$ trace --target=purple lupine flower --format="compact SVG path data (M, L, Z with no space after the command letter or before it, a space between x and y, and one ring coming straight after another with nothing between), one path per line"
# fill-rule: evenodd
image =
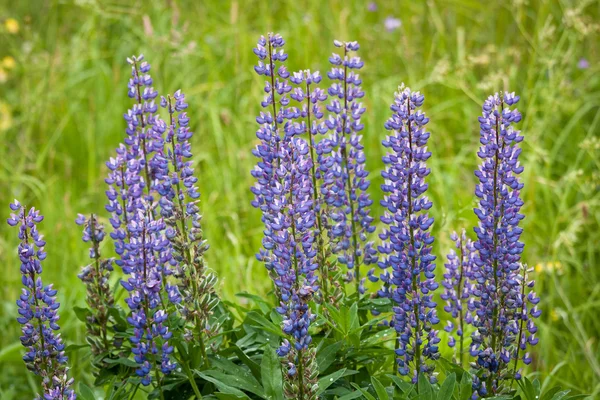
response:
M307 133L310 146L311 173L313 190L312 195L312 201L317 221L316 244L320 278L319 284L323 301L333 304L341 297L341 292L336 274L336 264L328 260L331 253L331 247L325 241L325 235L328 227L327 208L322 194L319 190L323 183L323 176L322 171L326 171L331 165L330 160L327 156L332 150L328 138L317 138L328 132L328 128L322 120L324 115L321 106L327 98L326 92L317 86L323 79L318 71L314 73L308 70L294 72L289 80L296 86L289 96L300 104L300 109L289 114L298 115L299 122L295 122L295 133L300 134Z
M65 353L65 348L59 331L58 318L58 310L60 305L56 300L57 291L51 285L43 285L41 276L42 272L42 261L47 257L44 248L46 242L37 229L37 224L43 220L43 216L34 207L28 210L16 200L9 205L12 212L7 221L10 226L19 226L19 232L18 236L21 241L18 248L18 252L21 264L20 268L24 287L20 296L17 301L19 317L17 321L22 325L21 343L27 350L23 358L29 370L42 377L43 399L53 399L70 400L76 398L75 392L70 388L74 380L67 377L68 369L67 365L68 359Z
M520 212L523 202L519 196L523 186L518 177L524 171L518 160L521 150L519 144L524 137L512 126L522 120L519 110L510 108L519 101L519 96L507 92L489 97L483 104L483 116L479 117L481 146L478 153L483 162L475 173L479 181L475 193L479 200L479 206L473 210L479 219L479 226L475 228L477 239L474 246L479 255L475 258L475 275L477 282L474 292L475 298L469 307L474 314L473 325L478 329L472 336L471 356L478 357L474 367L484 370L473 384L481 396L490 393L497 393L511 357L512 349L517 339L522 287L519 276L521 255L524 245L519 239L522 231L518 223L525 217ZM538 312L536 307L529 312L534 317Z
M316 372L315 354L308 328L315 317L312 313L308 304L313 294L318 288L317 279L314 272L318 266L316 262L315 235L316 215L312 200L313 184L311 175L312 163L309 154L309 143L297 136L303 132L302 125L291 121L301 115L299 109L289 106L288 94L292 89L287 80L289 74L282 63L287 57L283 50L284 41L279 34L269 34L267 38L261 37L254 51L259 60L256 72L269 78L265 85L266 98L261 104L264 109L256 119L260 126L257 132L260 143L252 152L260 160L251 174L258 180L252 188L255 198L251 205L262 210L262 221L265 226L262 250L257 255L257 259L264 262L275 285L280 303L276 310L283 315L283 331L287 336L277 352L281 357L285 357L288 368L286 379L295 383L286 385L286 393L294 399L300 387L308 395L314 392ZM301 365L302 374L298 374L297 365Z
M109 312L109 308L114 305L114 300L110 286L110 275L113 270L112 263L113 259L102 259L100 254L99 247L105 236L104 228L102 224L98 222L97 216L92 213L89 219L79 213L75 223L84 227L83 232L83 242L92 244L89 250L89 256L92 261L92 263L83 268L78 277L85 283L87 294L86 299L91 315L87 318L86 325L88 336L87 340L91 345L92 353L96 355L109 352L111 348L109 342L108 334Z
M533 290L536 281L528 280L528 275L533 269L528 269L526 265L521 265L521 272L519 276L519 285L521 289L520 295L516 297L516 306L515 321L518 326L518 335L515 342L515 348L511 354L514 361L514 366L513 371L515 379L521 379L523 370L518 368L518 362L521 361L526 365L530 364L532 360L528 352L526 352L528 345L533 346L537 344L539 340L535 335L537 332L537 327L533 321L540 316L542 312L536 307L540 299Z
M460 236L455 232L451 235L451 239L455 242L456 251L452 249L447 256L448 261L445 265L446 269L442 284L445 289L441 297L446 303L444 310L452 316L453 321L449 321L444 329L449 333L449 347L455 347L456 343L456 339L452 333L456 330L456 334L459 340L459 355L460 365L463 366L464 350L464 337L465 323L472 324L472 316L467 307L467 302L472 301L471 295L474 289L473 282L475 278L473 273L475 252L473 241L467 238L465 229L463 229Z
M117 157L107 162L110 172L106 181L109 185L107 210L112 214L110 221L114 229L110 236L115 242L116 253L120 256L114 262L122 268L126 277L120 282L130 295L126 301L132 313L127 319L134 329L130 339L135 361L140 365L136 372L145 386L151 383L151 365L160 364L162 373L167 374L174 370L175 366L171 359L173 348L168 341L171 334L165 322L173 305L182 301L178 286L170 284L169 279L177 265L177 261L173 256L173 248L167 236L167 227L164 219L159 217L156 200L163 194L165 176L169 175L167 159L164 152L164 135L168 126L156 115L157 107L154 101L158 93L152 88L152 79L148 74L151 66L140 56L127 59L132 67L132 76L128 85L128 95L137 101L125 115L127 126L125 144L117 148Z
M387 168L381 173L386 182L381 186L385 195L380 204L387 209L381 219L387 227L380 236L382 243L378 250L383 256L378 265L385 270L381 277L384 285L378 294L391 298L394 304L392 325L397 333L396 350L399 374L412 376L414 383L420 372L431 374L434 367L425 361L439 359L437 331L432 328L439 322L435 309L436 304L433 300L433 292L439 287L434 278L435 257L432 253L433 236L428 232L434 220L427 213L432 204L425 194L428 187L424 180L431 170L425 165L431 154L426 148L430 133L423 128L430 120L418 109L423 104L424 96L401 85L390 108L394 114L385 124L385 128L393 132L382 142L389 152L382 158Z
M392 16L388 16L385 20L384 22L384 26L387 32L392 32L398 29L402 26L402 21L398 18Z
M137 159L140 168L143 172L143 186L146 191L146 196L150 196L150 192L154 190L154 186L157 182L156 175L160 175L160 162L154 153L161 153L163 146L163 135L166 125L156 114L158 108L154 100L158 94L152 85L153 81L149 74L150 64L144 60L144 55L130 57L126 60L132 67L131 78L128 83L128 96L136 101L130 110L123 115L128 125L126 132L128 136L125 140L128 150L129 156L126 160Z
M327 108L331 114L325 122L330 132L329 143L333 150L321 166L324 175L322 189L323 195L329 209L331 224L329 235L336 243L334 250L340 262L348 267L348 280L355 280L357 295L363 294L365 278L361 278L360 271L361 264L368 265L376 261L376 252L371 242L367 241L367 235L374 231L373 218L368 214L372 201L366 192L370 184L365 166L366 159L361 141L362 137L359 133L364 127L360 119L365 110L360 100L365 94L360 86L362 82L357 72L364 64L359 57L349 55L359 49L358 42L341 42L336 40L333 45L343 48L343 57L335 52L329 59L333 67L327 76L333 81L328 91L331 101Z
M580 58L577 64L578 69L583 70L587 69L591 66L590 65L589 61L585 58L581 57L583 58Z
M161 373L168 374L175 369L175 364L171 360L170 354L174 351L168 341L172 334L164 323L168 316L167 311L162 307L164 303L161 294L163 287L171 303L178 303L180 299L179 292L167 282L167 277L173 273L170 266L171 256L170 243L165 235L165 224L162 219L154 220L151 205L142 200L142 207L134 214L128 224L127 229L130 239L125 244L125 250L121 259L123 271L128 277L120 283L129 293L129 297L125 300L131 311L131 315L126 319L134 328L134 333L130 339L133 347L134 360L140 365L136 372L141 378L142 385L149 385L151 381L151 364L158 361L161 365Z
M161 162L165 164L161 169L165 171L159 186L161 213L168 227L166 233L173 246L173 255L178 264L175 273L180 291L183 297L180 304L182 314L190 325L186 329L186 339L191 340L196 339L202 343L201 334L209 328L209 319L218 302L218 298L215 292L216 276L207 270L203 256L208 249L208 243L203 239L200 210L198 206L200 194L196 185L197 179L194 175L191 159L192 153L190 140L193 134L189 127L189 118L185 111L188 107L184 94L178 90L173 96L161 97L161 106L167 109L169 116L169 124L167 129L165 158ZM206 356L204 362L208 363Z

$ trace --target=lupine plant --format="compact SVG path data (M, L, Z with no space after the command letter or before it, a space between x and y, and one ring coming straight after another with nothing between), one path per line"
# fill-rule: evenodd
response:
M58 324L59 317L58 312L60 305L56 300L57 291L52 284L44 285L42 279L42 262L46 257L44 236L39 233L37 226L44 218L36 208L27 209L16 200L9 207L13 211L7 221L10 226L18 226L19 230L18 236L21 241L18 248L18 254L20 261L21 280L24 286L17 302L19 316L17 320L22 326L21 344L27 349L23 358L29 370L41 377L43 394L35 398L51 400L69 400L77 398L71 387L74 381L68 377L68 360L61 334L57 332L60 328Z
M436 313L436 304L433 300L433 294L439 285L434 279L435 257L431 252L434 239L428 231L434 221L427 212L433 204L425 195L427 188L425 177L430 173L425 163L432 155L427 149L427 142L431 134L424 129L429 120L419 109L423 105L424 96L401 85L398 90L391 108L393 115L385 124L386 129L392 131L383 142L389 153L382 158L386 168L382 174L385 181L381 190L386 194L380 204L387 209L380 220L388 227L379 235L383 243L378 247L383 259L378 264L385 270L381 277L384 286L379 292L380 296L390 298L394 304L391 325L397 333L395 353L397 357L398 370L401 375L412 375L412 381L416 382L420 373L431 374L434 366L425 360L436 360L439 356L437 344L440 340L433 326L440 322Z
M453 320L448 320L444 330L450 333L448 343L449 346L453 348L457 345L457 341L454 332L458 338L458 360L460 366L463 366L465 352L464 347L465 330L468 324L473 324L473 317L468 308L468 302L474 301L472 294L475 286L473 282L475 278L473 274L475 251L473 241L468 238L464 228L459 236L456 232L452 232L451 239L454 241L456 250L451 250L447 257L446 270L442 284L445 289L441 297L447 303L444 307L444 311L451 314Z
M367 236L375 230L369 208L372 204L367 191L370 183L365 165L366 158L363 150L362 137L359 133L365 128L361 121L361 116L366 110L360 101L365 95L361 87L362 81L357 72L365 63L357 56L353 55L360 47L357 42L343 42L335 40L335 47L343 49L343 54L333 53L329 60L333 67L327 75L332 82L328 90L330 102L326 107L330 114L325 123L330 132L329 141L333 151L326 156L330 159L324 163L323 198L329 207L330 235L334 243L334 253L338 255L338 261L348 267L347 281L354 281L357 295L365 294L364 279L360 274L360 266L372 264L376 258L376 251Z
M209 247L202 230L200 207L201 172L193 160L191 110L181 89L160 98L143 55L127 59L132 71L127 93L134 103L124 115L126 136L107 163L106 215L95 212L78 216L76 223L83 227L83 242L88 243L90 264L78 274L85 286L87 308L75 307L76 316L86 325L88 349L73 350L91 353L95 390L79 382L79 398L134 399L416 399L463 400L483 398L568 400L567 392L554 388L542 392L540 382L528 380L524 369L535 357L530 347L538 343L534 321L541 313L530 270L523 262L520 221L524 218L519 144L524 138L514 126L522 117L514 107L520 97L508 92L492 95L484 102L480 126L480 166L477 171L475 241L464 231L450 235L455 247L447 256L444 273L436 275L431 210L435 205L427 196L431 156L423 94L402 85L395 94L390 117L380 129L387 132L383 144L381 229L376 243L362 137L364 107L358 42L335 41L328 78L308 69L289 74L283 36L272 33L261 37L253 51L259 60L254 69L266 82L257 122L252 206L259 210L263 227L262 244L256 255L272 281L274 290L265 297L243 292L244 304L219 299L215 274L207 267L204 256ZM19 228L19 257L24 288L18 301L25 366L41 377L42 399L75 399L73 380L68 378L67 353L59 333L57 292L52 285L43 286L41 276L45 242L36 225L44 219L35 208L28 210L15 200L8 223ZM102 222L108 220L111 227L107 244ZM439 317L437 295L445 302ZM446 334L437 330L444 318ZM370 265L365 275L360 268Z
M477 236L474 246L477 251L474 276L476 284L471 308L474 313L473 324L477 329L472 336L471 354L477 360L472 364L483 372L475 376L475 387L481 396L502 391L501 381L507 379L511 359L519 359L519 350L527 344L533 345L538 342L534 335L537 330L532 320L541 314L536 305L539 300L533 294L528 300L524 298L526 285L533 286L533 282L527 282L520 271L526 269L520 263L524 244L519 240L522 230L518 224L525 216L519 212L524 202L520 197L523 184L518 177L524 170L518 159L521 152L519 144L524 138L513 126L521 120L521 113L515 108L510 108L520 100L514 93L505 92L491 96L482 104L483 115L479 117L481 146L478 155L482 162L475 174L480 181L474 192L479 200L479 206L474 210L481 223L474 229ZM528 314L523 312L525 300L535 304ZM522 331L522 320L527 321L528 334ZM531 360L527 352L523 357L523 362L529 364Z
M313 204L313 188L312 161L309 155L309 143L296 135L304 131L288 120L284 125L284 119L292 119L295 113L293 109L288 108L289 100L286 95L291 89L288 83L289 74L282 63L278 67L276 61L283 63L288 57L283 51L284 40L278 35L269 35L268 38L261 37L255 50L260 62L254 70L272 80L267 80L265 87L266 96L262 104L265 109L256 120L261 125L256 135L261 141L254 153L260 160L253 174L258 180L252 191L256 196L253 204L263 212L262 220L265 225L264 248L259 255L259 260L263 261L270 272L277 289L279 304L277 310L283 317L283 331L287 336L277 351L278 356L286 358L287 376L286 395L291 398L306 399L316 398L316 382L317 370L312 339L308 331L314 318L309 306L313 293L318 290L317 280L314 272L317 268L315 242L318 232L315 228L317 216ZM269 111L272 105L274 114Z
M78 276L86 286L87 302L90 313L86 318L87 340L90 345L92 354L98 355L110 352L112 347L109 335L111 319L109 312L110 308L114 306L114 297L110 285L110 277L113 270L113 259L102 259L100 252L100 245L105 237L104 227L98 220L97 215L91 214L89 218L79 213L76 221L77 225L83 226L83 241L91 244L89 251L90 264L83 268Z

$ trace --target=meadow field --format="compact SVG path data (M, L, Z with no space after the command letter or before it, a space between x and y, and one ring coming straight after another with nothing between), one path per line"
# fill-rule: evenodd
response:
M23 364L15 302L21 286L15 233L4 224L13 197L40 209L46 217L40 228L47 240L44 277L60 291L62 336L69 345L85 343L85 327L74 315L73 306L84 306L85 291L76 274L87 261L87 246L81 242L81 228L73 224L77 213L97 212L106 224L105 163L125 136L123 114L131 104L126 95L130 71L125 58L142 53L153 67L154 86L163 94L185 88L193 132L194 164L198 173L205 236L211 245L206 260L219 277L218 291L225 300L235 300L238 292L266 294L273 287L262 264L253 256L260 249L262 230L259 212L250 206L256 125L255 117L260 110L263 81L252 71L256 60L252 50L261 34L278 31L285 38L289 69L327 70L334 39L358 40L365 66L361 74L365 91L364 139L374 216L380 215L383 126L397 87L403 82L426 95L425 109L431 121L429 196L433 201L435 248L439 275L451 243L448 232L465 228L472 235L477 221L473 209L481 103L490 94L504 89L521 95L523 145L524 261L534 267L542 313L531 372L539 377L600 399L600 131L600 2L592 0L512 0L483 2L478 0L376 1L134 0L0 0L0 200L2 221L0 231L0 400L30 398L36 385ZM75 381L91 381L89 362L73 346L69 352ZM105 254L113 253L112 244L106 242Z

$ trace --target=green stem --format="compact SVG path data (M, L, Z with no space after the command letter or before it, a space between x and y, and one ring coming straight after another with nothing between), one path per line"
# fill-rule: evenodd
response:
M460 366L463 367L464 359L464 326L463 307L462 290L462 286L464 271L464 244L461 236L460 243L460 272L458 286L457 290L457 294L459 305L459 328L461 332L459 346L459 352L460 350L459 358Z
M344 140L341 150L342 160L342 171L345 171L347 176L344 185L347 192L348 201L350 206L350 214L352 234L353 256L353 260L355 272L355 286L357 297L360 300L360 263L358 257L358 244L355 220L354 219L354 202L352 199L352 186L350 176L350 170L348 166L348 159L346 145L346 141ZM344 68L344 107L342 137L346 139L346 132L348 113L348 104L347 99L348 95L347 88L347 66L345 63ZM344 59L347 59L347 49L344 45Z
M195 381L195 379L187 361L188 360L180 360L180 364L182 365L194 392L197 399L199 400L203 398L197 385Z
M413 162L412 140L412 136L410 116L410 99L407 99L408 127L408 135L410 151L408 157L408 165L409 169L407 186L408 214L407 216L410 236L410 247L413 251L414 254L411 258L411 265L412 287L414 296L418 296L418 281L420 277L420 270L419 274L415 274L416 262L416 254L414 232L411 222L411 218L413 214L412 193L412 174L411 169ZM415 321L415 339L413 349L415 352L415 368L417 372L417 380L420 372L421 362L421 347L419 343L420 337L420 331L419 308L413 297L414 306L413 304L413 310Z
M137 392L139 388L139 384L140 386L139 382L134 388L134 389L130 397L130 400L133 399L134 399L135 395Z
M164 395L161 380L159 373L158 366L156 363L154 363L157 386L158 390L159 388L160 398L162 400L164 400Z
M323 230L320 210L317 211L319 202L318 191L318 182L316 174L316 162L314 152L314 140L312 130L311 119L310 86L307 82L306 88L307 104L307 127L309 139L309 144L312 167L311 169L313 185L313 206L316 212L317 225L318 229L317 248L319 259L319 267L321 271L321 286L323 290L323 298L326 303L329 296L328 288L329 286L328 266L326 264L326 257L323 240Z
M302 355L302 350L298 350L298 365L299 363L298 369L299 391L299 400L303 400L304 398L304 376L303 378L304 372L304 361Z

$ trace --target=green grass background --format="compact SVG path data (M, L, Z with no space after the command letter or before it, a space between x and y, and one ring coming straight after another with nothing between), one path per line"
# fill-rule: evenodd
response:
M0 199L2 220L9 215L8 203L15 197L42 210L46 218L39 229L46 234L48 258L44 263L44 279L60 290L62 334L68 344L84 343L84 330L71 308L84 305L84 289L75 276L88 255L74 221L77 212L99 212L104 217L106 160L125 135L122 115L130 105L126 85L130 70L125 60L128 55L143 53L151 65L156 88L163 94L182 88L188 96L193 130L194 160L201 190L205 233L211 245L207 260L220 276L219 290L227 300L243 290L266 294L271 284L254 255L261 243L260 214L250 206L255 125L264 82L252 72L255 57L251 50L261 32L278 31L286 38L290 70L319 69L325 74L334 38L360 41L365 67L362 74L366 96L364 141L372 180L373 214L380 215L383 126L394 91L403 82L426 95L424 109L432 120L430 195L432 199L439 273L450 244L449 232L465 227L472 233L476 158L480 104L493 91L506 89L521 94L524 175L524 261L536 268L537 290L541 296L540 343L535 350L533 373L574 390L600 395L600 262L600 147L599 2L521 0L489 2L475 0L377 1L377 12L368 11L366 1L198 1L0 0L0 59L10 55L17 62L14 68L3 67L5 80L0 85ZM30 398L37 384L22 363L15 303L20 287L16 232L1 222L0 237L0 399ZM90 383L89 361L76 352L71 354L74 378ZM386 32L383 21L390 16L401 19L401 29ZM6 18L17 19L19 32L9 33ZM582 57L590 64L586 69L577 67ZM107 243L103 252L113 251Z

